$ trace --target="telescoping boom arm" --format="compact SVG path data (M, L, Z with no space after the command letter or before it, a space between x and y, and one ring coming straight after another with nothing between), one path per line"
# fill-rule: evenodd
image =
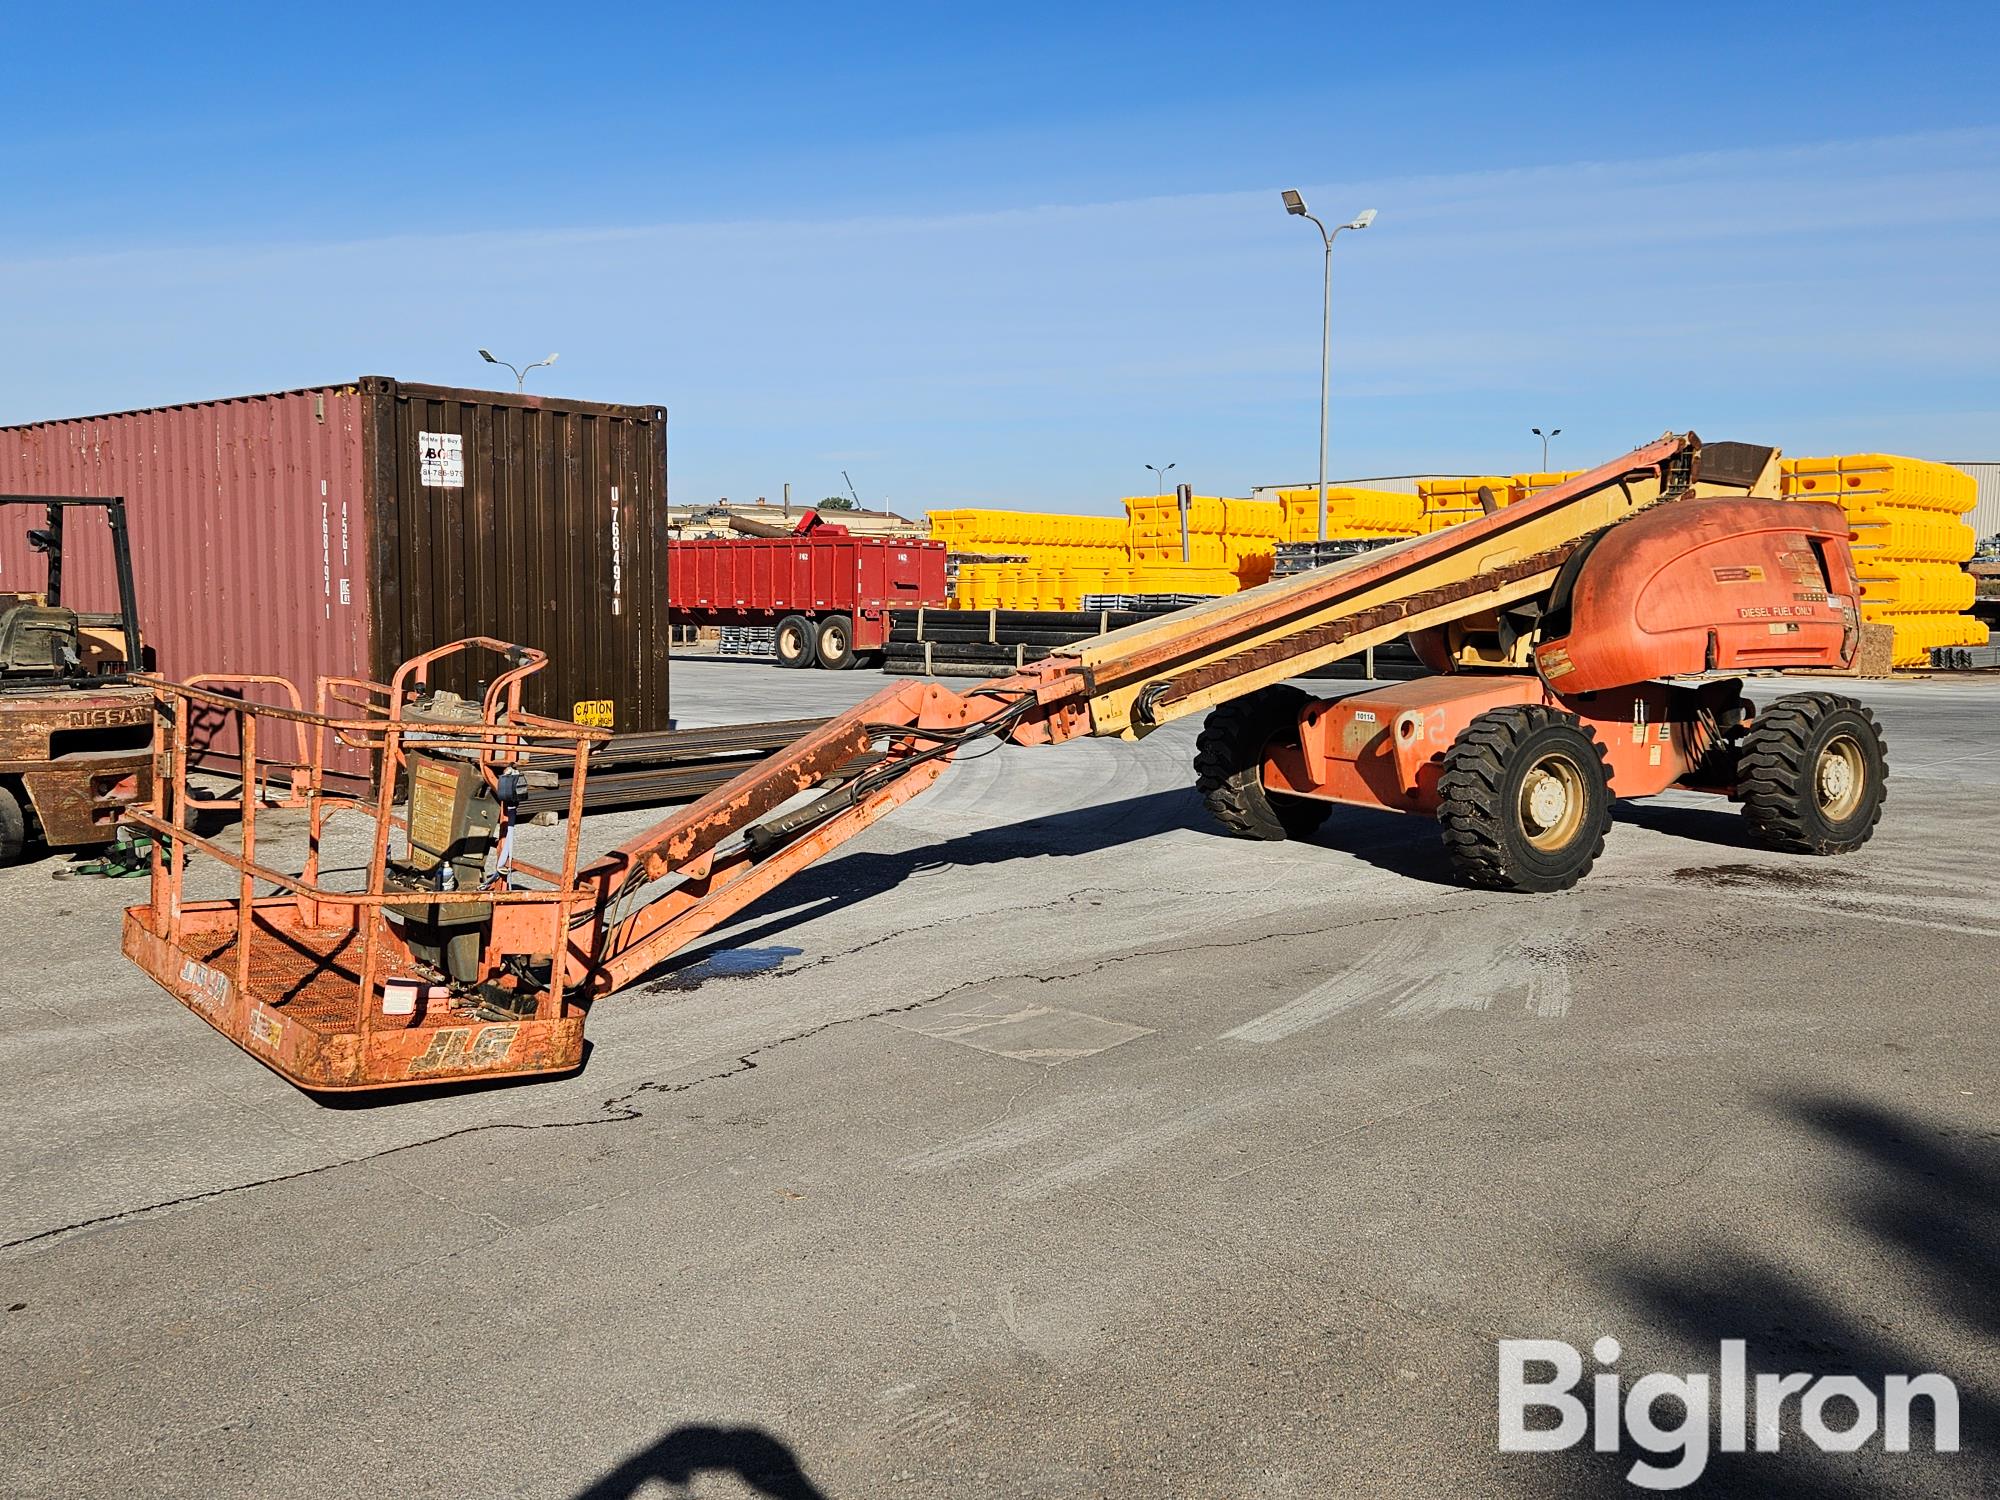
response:
M1741 444L1703 445L1693 434L1669 434L1533 497L1462 524L1069 646L1015 673L960 692L926 681L899 681L578 873L599 891L598 924L578 932L573 952L594 993L614 991L934 783L961 747L988 738L1040 746L1085 736L1140 737L1156 727L1404 636L1544 595L1579 544L1643 509L1682 498L1775 494L1775 451ZM886 757L848 780L836 780L839 767L877 743L886 743ZM774 817L773 810L812 790L819 795Z

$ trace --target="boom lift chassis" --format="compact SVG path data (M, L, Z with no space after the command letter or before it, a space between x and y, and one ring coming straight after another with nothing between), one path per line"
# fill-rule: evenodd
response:
M1796 695L1753 717L1732 670L1847 664L1859 639L1858 585L1838 508L1777 500L1775 450L1670 434L1538 496L1456 527L1099 637L966 691L901 680L601 859L578 865L578 832L593 731L521 712L521 683L546 660L539 652L487 639L453 643L403 665L390 684L322 681L313 713L278 679L149 683L158 698L156 803L132 818L157 832L150 901L126 913L125 951L183 1003L301 1088L344 1091L564 1071L581 1065L585 1012L935 782L961 747L992 738L1034 747L1086 736L1138 737L1186 715L1209 712L1195 767L1208 805L1235 834L1303 837L1340 801L1435 815L1456 868L1470 883L1537 892L1573 885L1600 851L1612 801L1681 785L1734 795L1765 842L1806 852L1833 853L1864 843L1879 817L1887 761L1868 711L1826 691ZM196 708L237 718L244 757L240 851L195 834L183 725ZM293 731L292 792L308 809L308 856L296 875L260 862L258 722ZM1284 680L1407 634L1436 676L1316 701ZM570 771L569 822L560 866L538 869L511 853L519 790L560 763ZM320 867L326 822L352 808L373 818L372 852L358 889L329 886ZM498 653L507 665L474 706L428 686L434 664L471 650ZM322 773L328 739L377 754L376 788L366 801L328 790ZM190 850L236 871L233 898L188 900L184 875ZM275 707L242 696L257 682L291 699ZM851 775L841 768L877 744L884 758Z

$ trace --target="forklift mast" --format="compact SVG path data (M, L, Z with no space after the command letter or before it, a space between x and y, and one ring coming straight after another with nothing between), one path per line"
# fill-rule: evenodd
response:
M124 498L0 494L0 509L31 507L43 511L44 524L27 532L30 546L45 557L46 579L39 604L16 590L10 602L0 594L0 672L10 681L30 679L39 687L62 681L100 687L142 666L142 644ZM64 604L67 516L74 510L103 510L108 529L119 598L117 614L83 614ZM122 661L86 672L76 640L79 629L116 630L122 640ZM53 651L47 648L52 636L58 643ZM44 643L40 649L29 643L38 639Z

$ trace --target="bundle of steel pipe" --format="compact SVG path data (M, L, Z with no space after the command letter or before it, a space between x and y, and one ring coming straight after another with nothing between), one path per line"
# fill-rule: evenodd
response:
M591 758L583 805L589 811L654 803L692 800L729 781L746 767L819 727L824 720L808 718L618 735L599 747ZM520 811L529 815L566 810L570 796L566 777L553 787L529 789L521 798ZM856 758L849 769L860 769L880 758L872 753Z

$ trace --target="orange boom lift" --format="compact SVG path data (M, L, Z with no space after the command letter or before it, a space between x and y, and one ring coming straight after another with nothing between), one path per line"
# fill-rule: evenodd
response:
M1612 801L1685 786L1734 797L1766 844L1821 855L1859 847L1880 818L1887 759L1870 711L1829 691L1801 692L1753 714L1735 671L1850 664L1859 641L1858 585L1839 509L1777 499L1775 449L1670 434L1541 494L1458 526L1101 636L964 691L901 680L623 846L582 865L577 847L589 750L602 732L523 713L520 686L546 659L538 652L488 639L458 642L406 663L388 684L322 681L313 712L276 679L148 680L157 700L157 794L132 820L157 832L149 902L126 913L125 951L175 997L264 1063L307 1090L359 1090L576 1069L589 1002L629 983L936 781L959 749L985 739L1039 747L1085 736L1139 737L1175 719L1206 712L1194 768L1208 807L1235 834L1299 838L1342 802L1435 816L1460 876L1482 887L1549 892L1575 883L1601 850ZM188 825L205 801L189 788L187 724L233 719L242 744L241 849L225 848ZM1285 680L1406 635L1434 675L1315 699ZM570 774L568 832L558 867L534 867L512 852L518 794L560 766ZM309 816L303 869L265 863L257 814L280 775ZM330 820L354 812L372 820L370 853L359 879L331 884L320 862ZM476 704L431 686L433 668L471 652L495 652L505 665ZM322 774L329 741L374 752L380 773L369 797L330 791ZM235 872L233 895L189 900L186 870L199 854ZM842 769L873 746L885 755L857 773ZM248 702L260 683L287 704Z

